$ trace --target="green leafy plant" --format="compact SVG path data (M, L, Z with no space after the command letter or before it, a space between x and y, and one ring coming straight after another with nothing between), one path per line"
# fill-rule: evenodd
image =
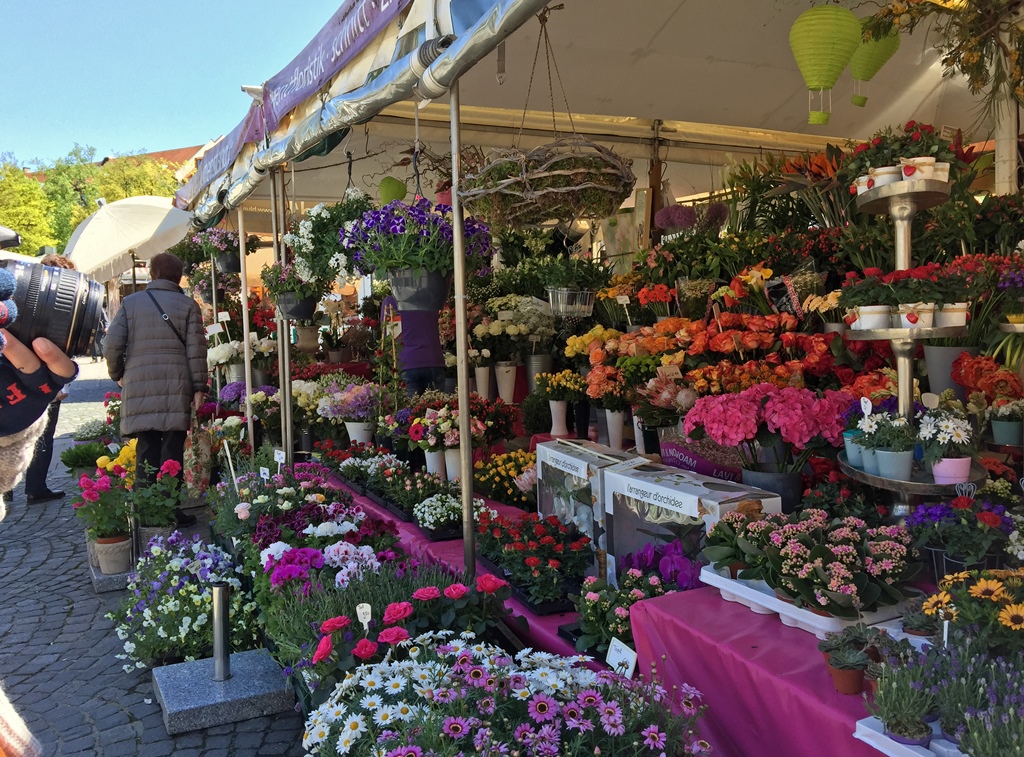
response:
M864 651L847 646L843 646L830 653L828 664L832 667L838 670L865 670L870 661L867 655Z
M181 505L183 494L177 476L182 466L174 460L168 460L156 472L147 462L143 464L148 473L149 484L143 485L138 482L132 488L130 496L141 525L148 527L164 527L173 525L176 521L175 509Z
M868 711L882 721L891 733L909 738L920 738L930 732L930 727L924 720L932 710L934 702L931 690L926 681L923 668L915 665L894 667L883 663L873 702L867 705Z
M61 462L70 470L95 468L97 459L108 453L107 447L99 442L74 445L63 451L60 456Z

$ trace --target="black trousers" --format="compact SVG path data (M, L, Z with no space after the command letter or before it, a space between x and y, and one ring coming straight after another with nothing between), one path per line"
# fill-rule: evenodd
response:
M172 460L183 463L184 446L187 434L186 430L156 431L151 430L136 433L136 480L140 483L144 484L152 481L164 462ZM183 479L183 471L178 474L179 484ZM146 469L147 464L152 468L151 472Z
M25 475L25 490L26 496L36 497L45 495L48 491L46 478L52 461L54 437L60 409L60 402L50 403L47 409L47 419L44 431L37 441L34 455Z

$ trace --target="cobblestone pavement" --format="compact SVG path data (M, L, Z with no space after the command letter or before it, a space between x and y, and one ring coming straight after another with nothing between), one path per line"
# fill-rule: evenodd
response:
M0 504L0 646L0 680L9 699L44 746L44 755L175 757L246 757L252 755L301 755L302 716L290 713L168 737L148 671L124 673L115 655L121 646L105 614L115 608L123 592L95 594L90 581L84 537L67 500L29 506L20 485L5 514ZM81 364L81 373L60 413L53 467L48 480L50 488L72 492L72 483L59 460L59 452L71 443L68 434L84 421L102 415L103 393L117 388L107 377L104 364L91 364L87 358Z

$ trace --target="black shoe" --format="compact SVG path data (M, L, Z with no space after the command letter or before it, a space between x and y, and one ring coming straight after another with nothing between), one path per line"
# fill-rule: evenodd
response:
M13 499L13 491L6 492L0 492L0 502L11 502Z
M176 518L176 525L183 527L187 527L195 525L197 522L196 516L189 514L179 508L175 510Z
M41 495L27 495L27 501L32 504L44 503L65 498L65 491L52 491L48 490Z

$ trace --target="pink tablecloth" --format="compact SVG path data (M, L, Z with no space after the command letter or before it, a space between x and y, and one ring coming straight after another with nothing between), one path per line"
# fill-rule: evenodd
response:
M722 600L715 588L704 588L642 601L631 607L631 619L638 657L638 671L649 671L652 663L656 663L660 680L668 687L686 682L702 692L709 709L701 724L702 735L714 746L716 757L877 757L878 751L852 737L856 721L866 716L861 697L839 695L834 689L813 635L783 625L777 616L757 615L744 606Z
M427 563L440 563L460 572L465 568L463 539L432 542L414 524L400 521L389 512L366 497L353 493L353 501L373 516L395 522L399 532L400 544L408 553ZM523 642L532 648L568 656L577 654L571 643L558 636L558 626L577 621L580 617L574 612L541 617L534 614L516 599L510 599L507 604L512 613L507 625ZM485 499L487 504L500 514L515 517L522 514L523 510ZM477 573L488 572L482 565L477 563ZM595 663L592 667L599 668L603 666Z

